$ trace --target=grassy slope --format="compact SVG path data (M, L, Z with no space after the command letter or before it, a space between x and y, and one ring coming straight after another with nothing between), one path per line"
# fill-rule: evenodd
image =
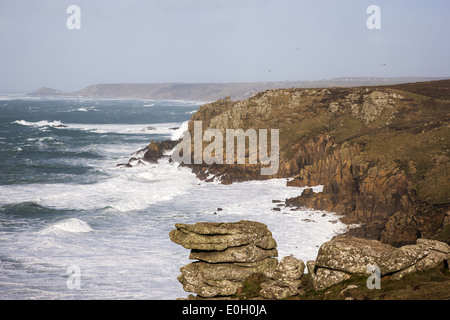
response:
M368 289L367 284L367 277L363 276L354 276L348 280L327 289L319 291L309 291L303 296L298 298L304 300L342 300L346 299L365 300L450 300L450 272L442 267L426 272L418 272L407 275L402 280L391 280L387 277L382 277L380 289Z
M369 289L367 285L368 276L360 276L354 275L349 279L326 289L317 291L313 290L308 274L303 275L301 288L302 294L290 298L287 300L395 300L450 300L450 272L447 266L443 265L426 272L417 272L406 275L400 280L392 280L389 276L381 277L380 289ZM259 299L260 284L265 278L260 274L253 274L248 278L243 287L232 299L246 300Z
M213 118L222 116L229 112L228 127L232 120L235 127L244 129L275 128L280 129L280 148L281 164L293 159L297 151L311 141L315 141L320 136L326 135L334 139L337 148L343 144L360 144L365 145L361 161L372 164L393 164L405 171L419 199L434 204L448 204L450 200L450 187L447 181L450 173L450 80L435 81L389 86L377 86L350 88L304 89L280 89L261 92L246 100L234 102L222 100L214 103L202 106L192 119L208 122ZM387 104L380 103L381 112L376 111L377 107L367 110L375 113L370 120L364 119L364 100L374 91L402 97L393 99ZM355 104L360 110L353 110ZM335 111L331 106L337 104Z
M353 116L349 108L345 108L341 111L330 114L328 110L330 102L343 97L351 89L331 89L333 99L319 96L317 100L311 99L306 99L296 108L281 108L273 118L278 120L269 125L280 126L280 138L281 156L288 161L294 155L296 147L308 139L313 139L320 134L328 134L339 144L346 142L350 144L360 143L365 146L363 156L367 162L376 163L395 163L406 172L413 184L419 199L435 204L441 204L450 202L450 185L448 181L450 174L450 133L449 129L450 111L450 96L441 90L437 95L448 100L439 99L397 89L402 87L396 85L396 89L388 88L378 88L393 93L398 93L403 97L390 109L385 111L373 121L367 123ZM283 96L278 99L273 98L271 103L281 105L288 105ZM433 94L431 90L420 90L426 94ZM371 86L370 90L378 89ZM408 86L409 91L414 89Z

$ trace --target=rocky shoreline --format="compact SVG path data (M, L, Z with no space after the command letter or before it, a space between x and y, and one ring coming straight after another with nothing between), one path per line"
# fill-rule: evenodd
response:
M433 289L449 300L450 284L448 273L450 234L450 192L448 183L450 163L450 80L378 87L268 90L241 101L232 101L228 98L204 105L192 116L188 128L193 137L193 121L202 121L203 131L208 130L280 128L280 169L276 175L262 177L259 164L181 164L190 168L201 180L227 183L276 178L287 178L287 185L305 188L299 196L284 200L286 206L297 208L311 208L341 214L343 223L360 225L322 245L315 261L304 262L293 257L285 257L278 263L276 244L266 226L256 222L241 221L234 224L213 224L179 225L170 235L171 240L191 250L191 259L197 260L181 269L179 280L186 291L197 293L189 299L233 298L272 299L327 297L326 293L353 279L358 281L340 289L332 298L351 298L348 292L360 293L359 298L368 296L365 290L368 266L377 266L377 276L398 292L404 292L403 288L395 284L412 274L425 274L423 281L413 287L426 286L433 297ZM140 165L139 161L156 162L167 154L179 141L151 142L124 166ZM323 192L313 192L309 186L323 185ZM397 298L384 292L379 298ZM407 291L404 298L413 297L416 293ZM429 277L427 272L439 272Z
M260 174L261 164L183 164L191 169L203 181L219 181L224 184L253 180L277 178L288 178L287 186L307 187L298 197L286 200L286 204L295 207L306 207L340 214L344 223L361 225L347 233L357 237L376 240L398 247L416 242L418 238L439 239L450 244L450 228L448 222L450 214L450 191L448 183L450 164L450 89L450 80L444 80L391 86L346 88L306 89L286 89L268 90L257 94L246 100L234 101L228 98L203 105L191 118L188 130L193 137L193 121L203 121L203 131L211 128L223 132L227 129L241 129L280 128L280 169L276 175L264 176ZM152 144L142 150L146 161L155 162L177 143L169 140ZM322 193L307 192L309 186L324 185ZM135 157L134 163L140 163Z
M227 129L241 129L280 128L280 169L275 176L260 176L260 165L196 165L193 170L202 178L213 175L223 183L270 178L290 178L288 185L300 187L324 185L323 192L296 197L287 201L293 205L334 212L343 215L343 222L348 224L359 223L361 227L352 231L355 236L378 240L396 247L414 243L419 238L432 238L441 233L448 234L449 229L445 230L444 217L450 209L450 192L448 184L450 164L450 111L450 80L390 86L345 88L267 90L243 101L220 100L214 103L204 105L192 116L189 129L193 133L193 121L202 121L205 130L213 128L223 132Z

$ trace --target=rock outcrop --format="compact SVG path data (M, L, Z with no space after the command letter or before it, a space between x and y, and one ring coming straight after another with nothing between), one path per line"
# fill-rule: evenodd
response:
M368 275L368 266L375 266L379 268L381 277L389 275L391 279L397 280L401 279L407 274L414 272L422 272L430 270L437 267L444 262L448 267L448 262L450 258L450 246L442 242L434 240L420 239L413 245L407 245L397 248L387 245L375 240L369 240L343 235L335 238L323 244L320 248L316 260L307 262L308 267L308 271L313 281L314 288L317 290L325 289L349 278L353 275Z
M277 258L276 242L271 233L264 224L251 221L240 221L233 223L197 223L193 225L181 224L176 224L176 229L170 232L170 240L191 250L190 259L198 260L181 268L181 274L178 278L186 292L192 292L203 298L229 297L241 292L248 278L256 274L261 276L261 296L276 299L289 297L298 294L299 281L306 266L302 262L293 257L284 257L279 264Z
M122 163L115 165L118 167L128 167L128 168L148 163L157 163L159 159L165 158L169 158L169 162L171 157L167 154L181 141L177 140L165 140L158 142L152 140L149 145L133 153L131 157L127 163Z
M280 262L276 259L277 255L276 242L266 225L251 221L240 221L233 223L216 223L176 224L176 229L170 232L170 240L191 250L190 259L198 260L181 268L181 274L178 278L185 291L198 294L192 299L211 299L222 298L233 299L248 298L244 293L251 286L252 299L275 299L279 300L293 297L300 298L309 292L325 290L355 276L371 277L376 269L376 275L381 279L392 281L400 280L412 272L425 272L443 265L447 270L450 260L450 246L440 241L424 239L418 239L416 244L396 248L378 241L359 238L345 235L338 236L320 246L316 260L307 262L308 273L305 274L305 263L291 255L282 258Z
M266 280L260 284L261 289L259 293L260 296L266 299L275 299L280 300L299 295L304 291L300 289L302 284L301 279L304 273L305 265L303 261L291 256L283 257L275 269L267 269L264 274Z
M156 162L161 158L165 157L167 152L171 151L179 142L177 139L176 141L170 140L165 140L160 142L156 142L152 141L145 149L145 154L144 152L143 160L147 161L148 162Z

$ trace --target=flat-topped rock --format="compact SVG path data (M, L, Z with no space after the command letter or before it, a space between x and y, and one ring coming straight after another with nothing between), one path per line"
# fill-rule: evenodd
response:
M384 244L376 240L370 240L348 236L339 236L331 240L322 244L319 250L316 261L316 267L321 267L338 271L342 271L354 274L366 274L367 266L368 264L377 265L384 264L383 261L387 260L395 251L396 248L386 244Z
M307 262L309 273L313 279L315 290L322 290L349 278L354 274L359 275L368 275L368 266L371 265L379 267L381 276L390 275L392 279L401 279L407 274L419 271L427 271L435 268L444 261L447 261L447 266L450 258L450 246L445 243L434 240L424 239L418 239L415 245L407 245L397 248L387 245L375 240L369 240L343 235L324 243L319 250L316 261L311 261Z
M185 249L190 249L208 251L222 251L232 247L237 247L247 245L252 245L266 250L275 249L277 245L275 240L265 224L257 222L243 220L238 222L226 223L199 222L192 225L186 224L176 224L176 229L171 231L169 235L171 240L175 243L182 245Z

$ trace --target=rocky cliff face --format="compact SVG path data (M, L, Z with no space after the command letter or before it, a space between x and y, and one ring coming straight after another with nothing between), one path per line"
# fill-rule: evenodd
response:
M213 128L225 133L225 129L280 129L280 167L276 175L262 177L259 164L209 165L204 163L191 166L200 178L206 179L212 175L224 183L256 179L279 178L291 178L287 185L302 187L317 185L325 185L322 193L306 193L286 202L293 206L303 206L341 213L345 222L361 224L361 227L351 230L352 235L378 240L396 246L414 243L419 238L431 238L442 230L446 213L450 207L450 188L448 181L450 174L450 140L449 123L450 117L449 80L403 85L376 87L311 89L290 89L268 90L257 94L246 100L234 101L227 99L204 105L192 116L188 131L193 135L193 121L203 121L203 131Z

